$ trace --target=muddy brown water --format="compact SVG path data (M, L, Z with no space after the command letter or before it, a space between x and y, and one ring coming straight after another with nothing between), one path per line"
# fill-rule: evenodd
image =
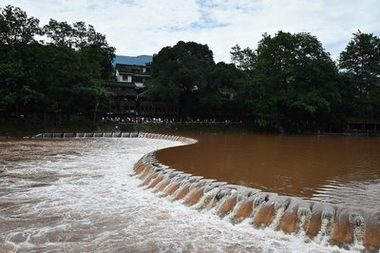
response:
M309 239L302 231L297 234L287 234L271 229L253 229L250 219L234 225L214 214L228 212L238 199L230 196L228 201L222 204L218 208L200 212L168 198L160 198L152 192L162 187L158 181L156 189L141 187L141 180L134 176L132 168L142 156L155 150L181 144L173 141L138 138L85 138L81 139L51 140L0 140L0 251L11 252L169 252L173 251L186 252L360 252L363 248L361 243L354 242L345 248L329 244L325 236ZM350 203L378 209L380 189L377 173L368 169L371 160L367 158L363 169L356 173L343 173L333 177L329 177L319 185L315 186L315 191L306 196L324 201ZM224 148L231 148L228 138L235 138L247 141L251 138L258 138L268 144L264 139L288 138L294 141L295 137L245 135L230 137L234 135L207 135L192 136L201 141L195 145L170 149L161 152L183 152L182 149L193 148L189 155L189 162L199 162L206 157L210 160L217 152L214 162L225 165L231 163L235 158L218 152L223 148L220 141L224 140ZM239 175L240 162L235 162L235 171L229 175L220 171L221 180L248 185L269 190L269 186L245 179L233 179L231 175ZM248 154L240 153L241 157L249 157L254 153L259 154L261 143L257 142L254 150L246 147ZM357 138L358 143L352 146L359 148L361 142L370 142L373 148L379 140L372 138ZM217 178L216 174L199 171L200 167L194 165L195 173L212 178ZM192 195L186 198L187 205L200 197L198 191L192 191ZM377 222L365 225L366 231L379 231ZM262 174L268 173L267 177L277 178L275 173L262 169L260 173L256 172L257 178ZM209 146L209 153L197 148L197 144ZM241 208L236 214L242 216L247 215L247 208ZM266 149L274 153L275 141ZM262 224L268 220L255 218L254 222ZM368 236L373 242L378 243L378 238ZM301 191L287 194L301 196ZM368 150L368 144L362 143L362 148ZM268 206L263 205L261 216ZM340 234L332 233L340 241ZM292 229L280 223L281 227ZM378 220L378 215L370 220ZM184 169L191 167L186 163ZM371 151L369 157L375 157ZM306 189L312 189L309 184Z
M208 133L204 134L185 134L200 141L193 145L169 148L157 152L157 159L164 164L190 173L231 183L244 185L285 195L304 197L336 204L344 203L355 207L380 208L380 138L376 137L350 136L291 136L281 135Z

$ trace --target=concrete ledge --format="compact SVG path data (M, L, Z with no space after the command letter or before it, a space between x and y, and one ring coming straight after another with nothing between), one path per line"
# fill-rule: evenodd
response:
M354 209L344 205L334 205L296 197L282 196L275 193L265 192L258 189L237 185L230 184L185 173L159 163L155 157L155 152L151 152L142 157L134 166L135 175L142 180L141 186L161 196L165 196L173 201L179 201L183 204L199 210L213 210L212 212L224 219L234 224L247 220L255 228L269 227L275 230L280 230L286 233L301 234L316 242L327 241L331 244L345 248L358 247L371 252L380 249L380 210ZM186 145L197 143L194 139L176 136L147 133L139 133L139 137L146 138L179 141Z
M159 163L155 157L155 151L143 156L134 166L135 175L142 181L141 186L157 194L199 210L209 210L224 219L234 224L247 221L255 228L269 227L275 230L280 230L286 233L297 234L302 234L310 240L317 242L327 241L332 244L345 248L356 247L362 248L370 252L375 252L380 249L380 210L354 209L344 205L334 205L296 197L282 196L275 193L265 192L258 189L232 184L189 174ZM195 144L198 140L178 136L139 132L108 132L104 133L97 132L93 133L42 133L32 137L39 139L92 138L142 138L178 141L185 145Z
M67 133L41 133L34 136L31 138L38 139L61 138L114 138L135 138L139 137L139 133L137 132L84 132L71 132Z

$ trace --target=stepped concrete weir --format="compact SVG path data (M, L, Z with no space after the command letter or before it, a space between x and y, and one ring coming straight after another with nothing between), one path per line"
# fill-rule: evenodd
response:
M138 137L139 133L137 132L127 132L115 131L113 132L76 132L62 133L58 132L50 133L44 133L38 134L32 137L32 138L37 139L53 139L74 138L127 138Z
M305 237L305 241L326 242L346 249L355 246L361 247L368 252L378 252L380 248L380 210L373 210L364 208L351 208L343 203L336 205L297 197L285 196L248 187L221 182L190 174L161 164L155 157L155 151L143 156L134 166L135 176L141 180L140 186L162 197L175 201L201 212L210 212L233 224L242 223L248 223L254 229L269 228L282 231L288 234L301 235ZM110 133L45 133L37 135L33 138L139 138L162 139L180 142L184 145L195 144L196 140L184 137L170 135L136 132L112 132Z
M268 227L291 234L303 234L308 238L317 242L327 241L331 244L346 248L355 245L362 245L366 251L373 252L380 250L380 210L359 209L352 209L344 204L336 205L314 201L308 199L279 195L275 193L265 192L252 188L240 186L192 175L168 167L158 162L155 158L155 151L141 158L134 168L137 177L141 178L143 186L162 197L167 197L174 201L179 201L183 204L201 211L209 210L224 219L234 224L244 222L250 223L253 229ZM145 133L140 133L138 137L179 141L185 144L194 144L196 140L183 137Z

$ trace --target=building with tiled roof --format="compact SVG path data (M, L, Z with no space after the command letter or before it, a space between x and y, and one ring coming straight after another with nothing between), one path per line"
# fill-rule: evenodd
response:
M172 117L176 115L176 108L170 103L152 101L145 95L146 87L146 83L150 77L150 64L151 58L144 56L143 60L135 59L139 57L117 56L114 63L115 69L115 81L107 83L110 90L114 95L114 100L112 105L109 109L109 114L113 114L120 117L127 116L156 117Z

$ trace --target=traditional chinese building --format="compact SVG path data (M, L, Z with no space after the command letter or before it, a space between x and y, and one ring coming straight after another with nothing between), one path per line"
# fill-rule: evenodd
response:
M118 62L118 58L116 58L115 67L115 81L108 83L108 88L114 93L114 100L110 108L108 113L120 117L133 117L137 116L144 117L176 117L177 113L177 110L175 105L169 102L159 102L150 100L146 93L146 83L150 77L150 66L151 58L142 62L135 59L139 57L126 57Z
M150 75L150 72L149 65L136 65L120 64L116 64L115 69L115 77L116 75L117 82L122 83L129 84L133 85L136 89L144 89L145 87L145 82L149 79Z

